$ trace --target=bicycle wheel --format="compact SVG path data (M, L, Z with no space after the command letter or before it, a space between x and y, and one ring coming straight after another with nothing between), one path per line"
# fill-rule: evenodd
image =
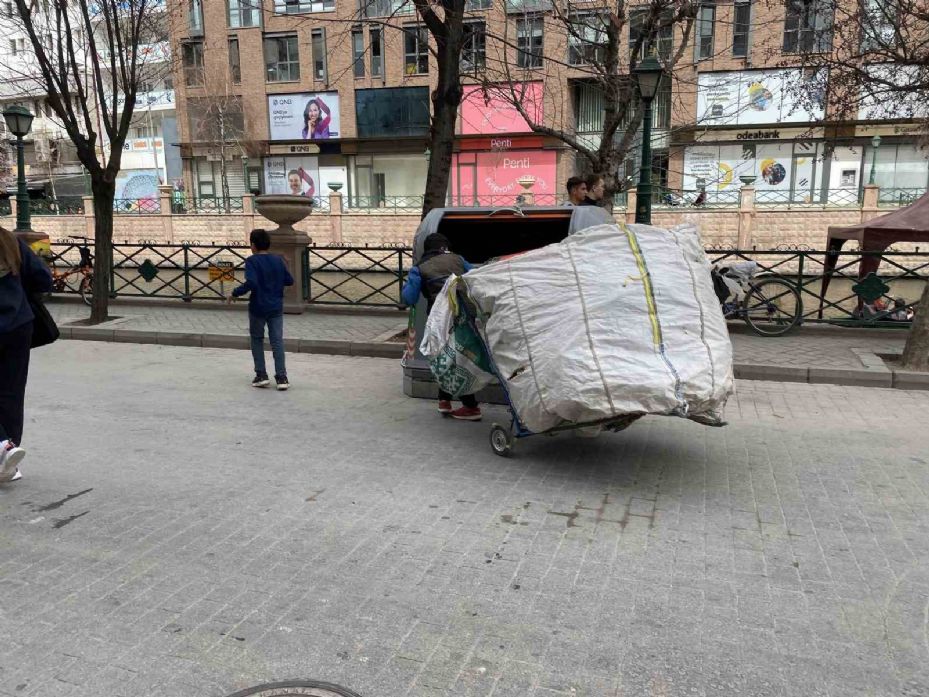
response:
M93 275L88 275L81 281L79 289L80 294L83 301L87 306L91 306L93 297Z
M756 333L763 336L777 336L785 334L798 324L802 315L802 301L796 289L786 281L776 278L767 278L751 284L750 291L742 303L742 315L747 325Z

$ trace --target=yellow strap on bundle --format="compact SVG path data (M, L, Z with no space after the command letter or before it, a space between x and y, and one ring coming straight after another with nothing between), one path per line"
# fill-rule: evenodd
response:
M653 342L656 346L660 346L662 342L662 335L660 326L650 277L637 239L634 233L627 227L625 223L620 223L622 229L626 234L632 252L635 258L642 282L643 282L648 313L652 329Z

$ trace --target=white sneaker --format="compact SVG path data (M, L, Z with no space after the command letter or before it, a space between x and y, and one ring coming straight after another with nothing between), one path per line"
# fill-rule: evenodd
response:
M10 440L0 442L0 482L4 482L13 480L18 470L18 465L22 460L26 454L25 450L17 446Z
M20 470L17 468L16 472L10 480L11 482L16 481L22 478L22 474Z

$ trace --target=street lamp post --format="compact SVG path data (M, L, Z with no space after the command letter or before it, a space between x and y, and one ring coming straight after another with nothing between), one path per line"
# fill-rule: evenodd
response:
M877 152L881 142L881 135L875 135L871 140L873 149L872 154L872 160L869 179L869 185L875 185L876 161Z
M24 137L30 132L34 116L25 108L14 104L2 113L8 129L16 138L17 160L17 216L15 233L27 233L32 232L30 218L30 209L25 170Z
M652 185L651 180L651 147L652 103L657 93L661 81L663 69L654 56L648 56L637 65L633 72L636 78L643 106L643 120L640 173L636 196L637 202L635 214L635 223L651 224Z

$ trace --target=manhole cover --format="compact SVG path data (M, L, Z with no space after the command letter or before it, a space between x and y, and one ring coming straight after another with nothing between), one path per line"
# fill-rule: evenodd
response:
M361 697L358 693L343 687L328 683L316 681L294 681L288 682L271 683L250 688L234 693L228 697Z

